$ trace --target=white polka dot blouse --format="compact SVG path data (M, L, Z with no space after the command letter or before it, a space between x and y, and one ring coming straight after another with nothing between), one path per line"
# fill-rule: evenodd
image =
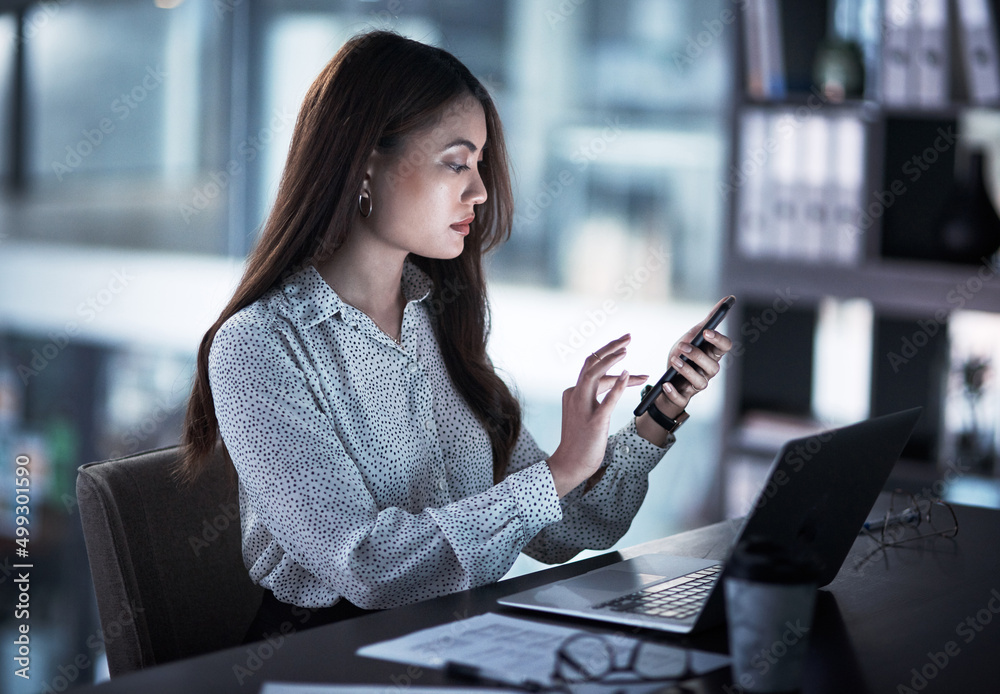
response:
M361 608L390 608L497 581L505 575L521 551L546 563L565 562L584 548L607 549L625 533L646 494L648 474L675 440L659 448L636 434L634 420L608 439L602 480L584 494L584 484L559 500L543 453L523 427L504 481L494 486L489 436L451 383L432 327L431 280L409 261L403 273L404 308L401 345L382 332L366 314L344 302L312 266L306 266L225 322L215 337L210 351L209 377L221 434L238 472L244 560L253 581L270 590L281 601L305 607L333 606L342 596Z

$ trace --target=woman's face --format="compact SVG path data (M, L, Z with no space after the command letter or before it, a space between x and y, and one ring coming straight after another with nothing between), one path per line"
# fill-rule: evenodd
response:
M370 216L361 220L381 242L393 248L430 258L445 259L457 257L463 250L465 237L475 213L475 206L485 202L488 196L479 171L487 136L484 111L480 103L472 95L457 99L447 106L437 124L408 136L399 148L389 154L376 153L371 156L364 188L371 193L373 210Z

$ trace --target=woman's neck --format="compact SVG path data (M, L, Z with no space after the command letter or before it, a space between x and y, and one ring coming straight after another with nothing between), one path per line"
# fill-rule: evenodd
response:
M358 240L361 234L351 234L342 246L325 262L316 266L317 271L339 296L342 300L367 314L386 332L395 337L398 333L405 301L402 293L401 282L405 253L389 253L384 249Z

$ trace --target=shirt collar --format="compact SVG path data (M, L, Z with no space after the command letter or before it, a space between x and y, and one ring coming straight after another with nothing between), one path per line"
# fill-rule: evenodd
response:
M299 271L291 275L282 282L281 291L289 305L294 319L306 327L311 327L334 316L343 317L356 309L343 301L333 289L322 277L314 266L309 264ZM408 303L422 301L428 298L433 290L433 282L427 274L407 258L404 262L401 284L404 296Z
M402 277L402 287L404 296L408 303L414 301L422 301L430 296L433 290L433 283L429 276L408 258L404 262Z

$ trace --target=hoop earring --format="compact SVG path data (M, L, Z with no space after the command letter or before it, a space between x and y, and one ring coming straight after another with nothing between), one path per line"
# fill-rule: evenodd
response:
M358 201L359 211L362 217L366 218L369 217L373 209L371 197L365 197L364 194L360 194Z

